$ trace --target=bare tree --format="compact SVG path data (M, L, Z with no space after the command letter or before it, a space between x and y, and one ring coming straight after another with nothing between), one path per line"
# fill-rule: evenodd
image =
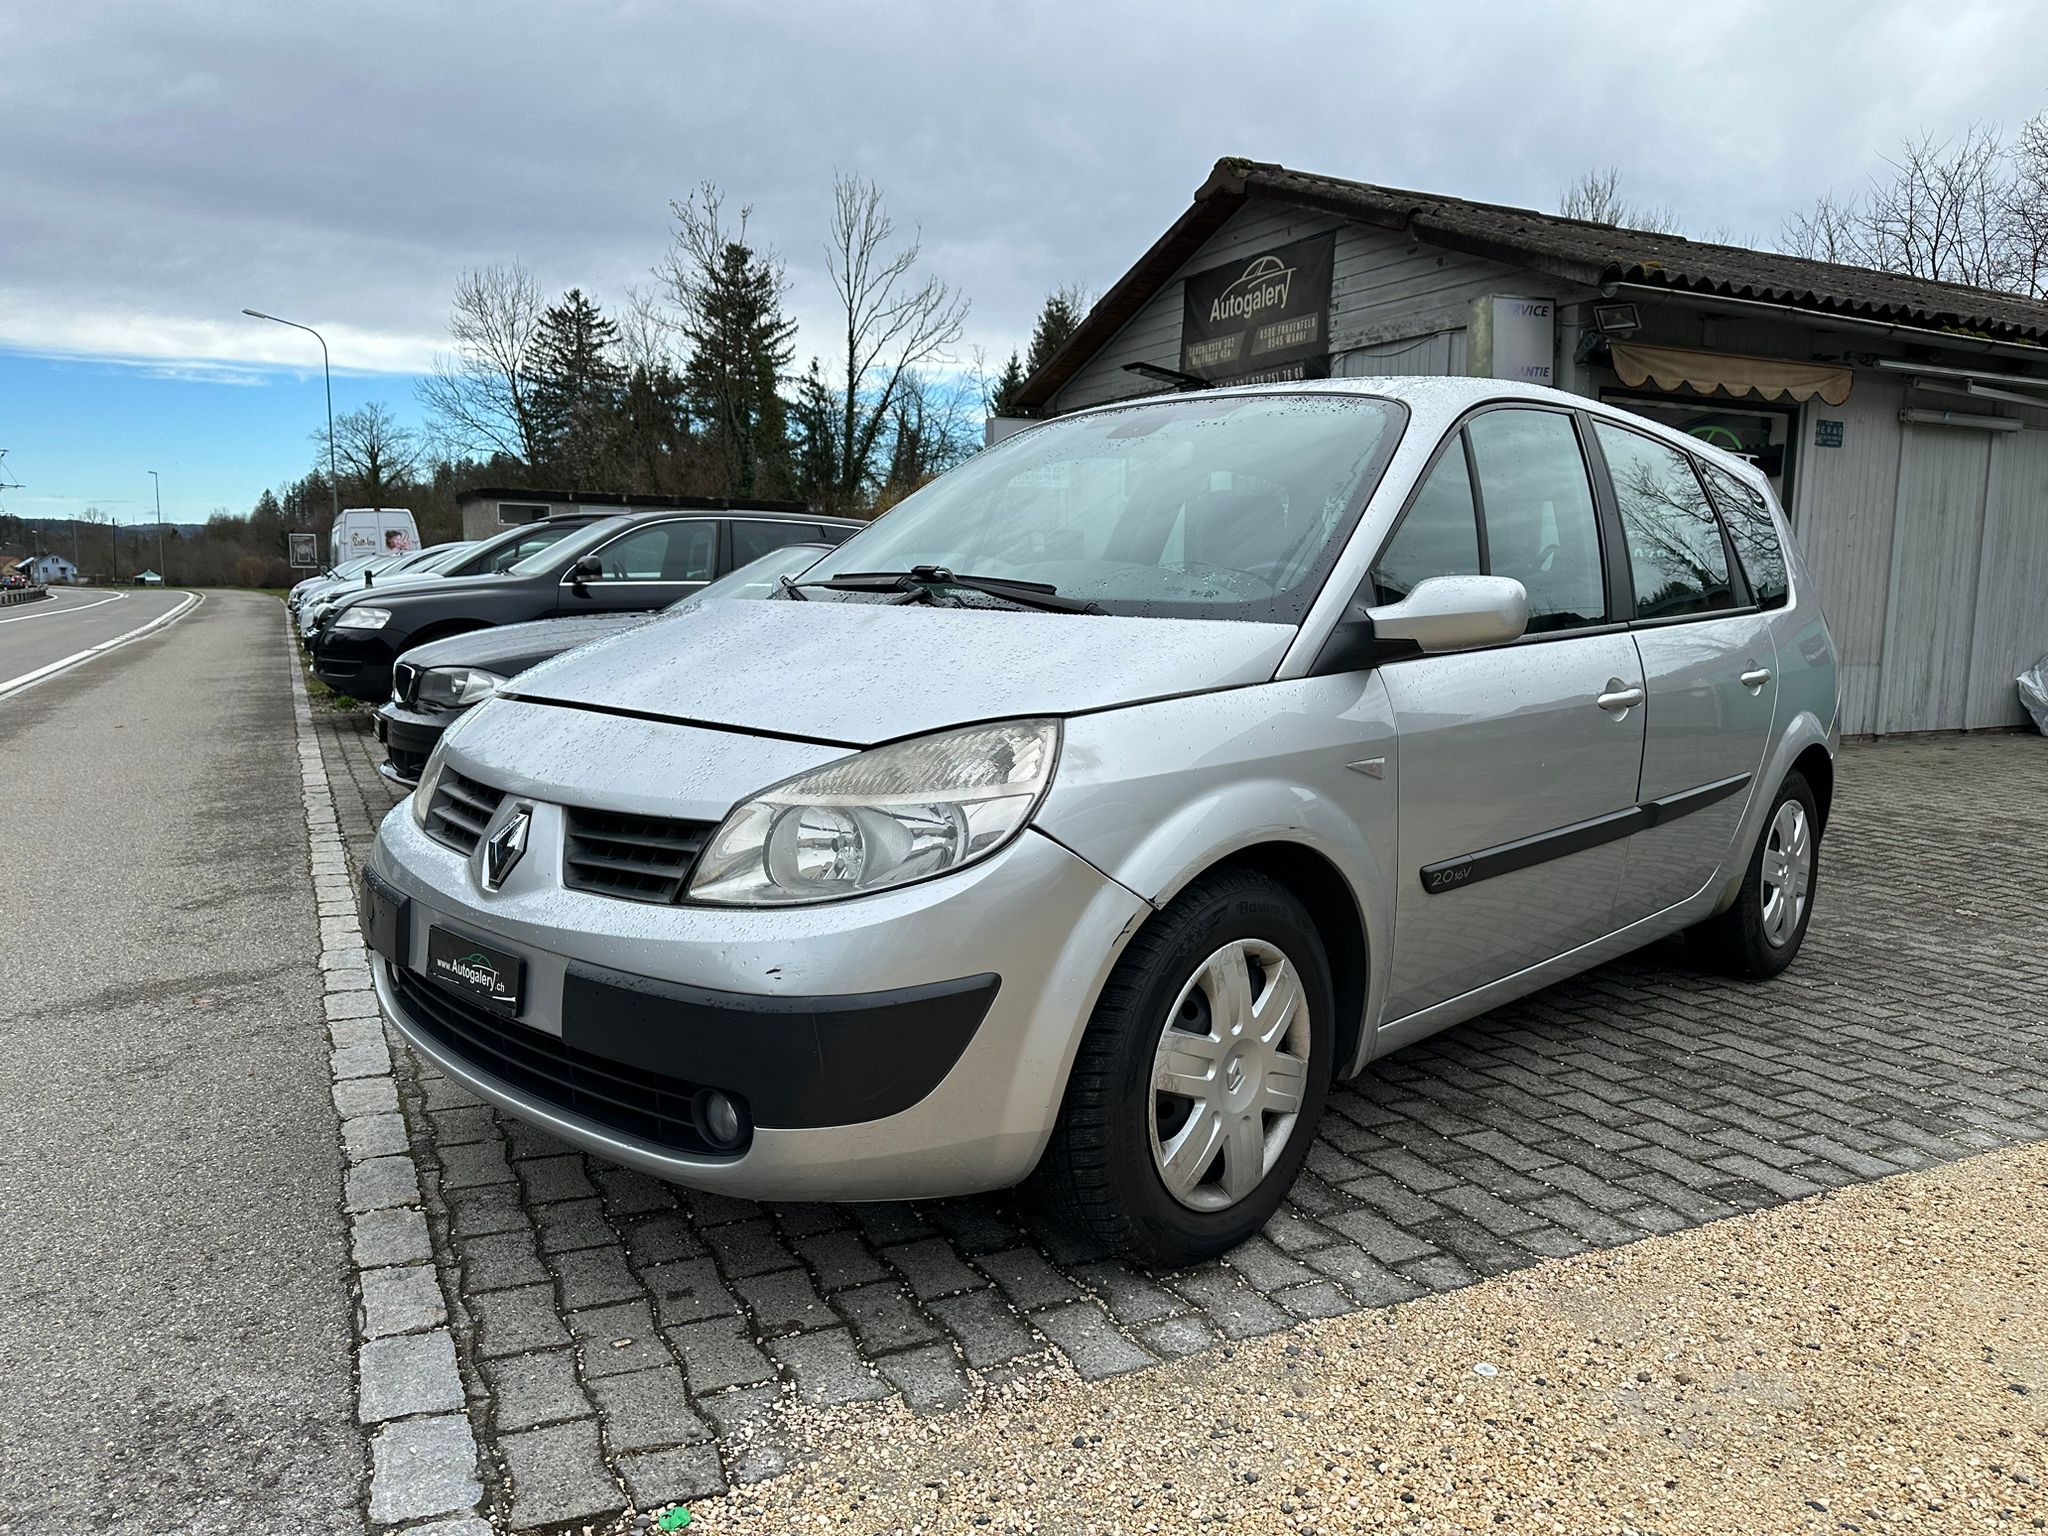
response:
M2010 151L2012 174L2007 192L2005 222L2011 250L2011 275L2013 291L2036 297L2048 297L2048 112L2023 124Z
M366 506L383 506L394 486L414 481L424 459L424 449L415 434L400 425L382 402L370 402L357 410L345 413L334 422L334 456L341 474L354 480ZM328 433L323 427L311 436L325 453Z
M663 308L658 296L638 287L629 286L625 291L625 301L613 314L618 333L618 353L626 370L676 366L676 339L678 327L675 317ZM668 264L656 271L660 275Z
M2027 122L2009 146L1995 126L1973 125L1957 139L1939 140L1927 134L1906 141L1861 195L1822 194L1809 212L1785 220L1780 242L1794 254L1855 264L1910 276L2036 296L2048 295L2048 113Z
M1623 198L1620 191L1621 177L1618 167L1611 165L1603 170L1588 170L1560 193L1558 211L1564 217L1654 233L1679 233L1679 224L1675 212L1666 206L1635 205Z
M547 306L532 275L517 263L468 271L457 286L450 326L453 354L436 357L434 373L419 385L419 398L434 418L442 440L459 451L485 457L503 453L532 466L540 450L540 423L533 408L528 370L532 348Z
M1781 226L1780 245L1789 253L1810 259L1838 263L1861 263L1862 251L1858 230L1859 213L1854 197L1843 201L1830 192L1819 197L1810 213L1790 215Z
M861 177L843 173L835 178L831 236L826 249L832 281L844 313L844 378L837 435L833 492L838 505L854 505L873 474L880 444L907 375L944 359L946 350L962 336L969 303L936 276L916 273L921 243L916 233L900 245L878 187Z
M2002 287L2009 276L2002 249L2003 149L1995 131L1973 125L1956 144L1926 136L1906 143L1898 160L1887 160L1892 176L1874 182L1860 222L1870 265L1913 275L1986 287Z

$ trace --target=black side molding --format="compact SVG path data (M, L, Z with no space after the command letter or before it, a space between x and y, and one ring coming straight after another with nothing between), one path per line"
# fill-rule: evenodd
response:
M1609 843L1678 819L1740 792L1750 782L1751 774L1741 774L1542 833L1421 867L1420 876L1425 891L1440 894Z

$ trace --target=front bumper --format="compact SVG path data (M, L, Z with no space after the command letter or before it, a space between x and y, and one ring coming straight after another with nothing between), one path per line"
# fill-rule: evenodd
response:
M329 622L312 641L312 670L315 677L334 691L362 700L380 699L389 695L396 649L384 630L339 630Z
M991 860L937 880L836 904L766 911L655 905L565 889L559 882L562 821L557 807L535 804L525 860L548 859L558 873L539 888L483 893L471 857L424 837L402 805L382 825L366 879L384 893L366 911L404 910L373 936L375 986L387 1015L420 1053L485 1099L588 1150L682 1184L757 1199L844 1200L934 1198L1008 1186L1030 1173L1050 1133L1079 1036L1110 967L1147 904L1050 839L1031 831ZM428 930L435 925L511 951L525 962L525 1002L520 1020L498 1020L495 1038L440 1017L448 993L426 977ZM705 1086L742 1093L753 1112L753 1137L738 1155L712 1155L620 1108L606 1080L657 1093Z
M430 755L446 729L462 717L462 712L425 712L391 701L379 707L374 716L378 740L386 747L387 759L377 770L386 779L407 788L415 787Z

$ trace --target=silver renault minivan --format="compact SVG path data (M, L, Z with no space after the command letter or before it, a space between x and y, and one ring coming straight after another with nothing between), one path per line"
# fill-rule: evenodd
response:
M1037 1179L1070 1218L1139 1261L1175 1265L1228 1249L1265 1223L1306 1157L1329 1086L1394 1048L1681 930L1707 962L1760 979L1792 962L1808 924L1838 745L1834 646L1783 516L1757 469L1616 407L1494 381L1380 379L1209 390L1098 408L1040 424L939 478L824 558L773 601L714 603L566 654L527 673L443 738L412 797L384 822L363 879L379 999L416 1050L488 1100L593 1152L690 1186L776 1201L943 1197Z

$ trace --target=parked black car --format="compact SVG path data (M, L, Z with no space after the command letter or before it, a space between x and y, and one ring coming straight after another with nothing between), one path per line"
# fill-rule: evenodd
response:
M648 612L690 595L718 576L788 542L836 542L861 525L842 519L709 502L717 510L663 509L596 520L498 575L444 579L380 592L374 589L353 595L330 611L312 642L313 675L339 693L370 700L383 698L391 689L393 664L403 652L428 641L495 626L610 613Z
M831 542L808 542L781 546L656 613L612 613L504 626L431 642L405 652L395 665L391 697L376 712L376 731L388 754L378 770L385 778L409 788L415 784L440 736L469 709L495 694L509 679L567 650L644 625L707 601L736 598L755 599L774 596L784 579L798 576L851 530L828 526Z

